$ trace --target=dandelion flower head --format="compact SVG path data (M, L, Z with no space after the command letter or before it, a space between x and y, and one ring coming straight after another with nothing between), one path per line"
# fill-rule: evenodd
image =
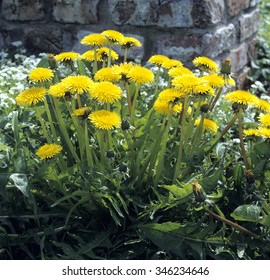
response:
M128 71L127 77L131 83L135 83L140 85L153 82L154 78L154 74L148 69L144 67L137 65L133 67L132 67L129 72Z
M141 44L139 40L135 38L131 37L124 37L120 42L121 47L124 49L128 49L135 46L136 47L141 47Z
M173 59L166 59L162 64L161 66L164 68L169 69L177 67L183 67L183 63L181 61Z
M259 133L259 136L261 136L265 138L270 139L270 128L263 127L259 127L258 129Z
M92 85L93 85L93 81L88 76L82 75L79 75L75 76L69 76L65 78L61 81L61 84L72 94L78 94L89 93L89 91Z
M99 47L103 46L108 43L108 42L107 38L103 35L98 33L93 33L86 36L81 40L81 44L85 45L89 45L93 47L97 46Z
M213 121L209 119L204 118L206 119L203 120L203 129L209 131L213 133L216 133L218 129L218 125ZM198 119L196 119L194 124L196 125L194 126L198 126L200 124L201 120L200 118Z
M90 93L91 97L102 103L107 103L111 104L118 100L122 97L122 91L120 87L110 82L106 81L104 81L95 83L91 86Z
M95 59L94 50L90 50L86 52L81 55L81 58L89 61L94 61ZM101 54L98 54L97 52L96 56L96 60L98 61L102 61L102 59Z
M168 72L169 76L173 77L173 78L178 76L187 75L193 75L193 72L187 68L185 67L173 67L175 68L171 68Z
M269 113L270 113L270 103L266 100L260 99L259 97L258 102L257 108L258 108L263 111Z
M148 63L154 64L160 66L166 61L170 59L168 57L163 55L157 54L158 55L154 55L150 57L148 61L150 62Z
M209 85L214 88L222 87L226 84L225 83L224 79L220 76L216 74L208 74L210 75L203 76L202 79L206 80Z
M98 129L107 130L111 130L121 125L121 119L119 115L117 113L108 111L106 110L101 110L91 113L88 117L93 125Z
M249 129L244 129L243 132L245 136L259 136L260 134L258 129L251 128Z
M92 111L92 107L88 106L80 108L74 110L73 112L73 116L74 115L78 117L88 117L88 116L91 112Z
M65 96L68 91L67 85L66 87L63 83L59 82L59 83L53 85L52 84L48 90L48 93L53 96L56 97L60 98Z
M240 90L235 90L237 91L230 92L226 95L225 95L224 99L227 100L232 103L236 103L245 105L249 105L256 106L258 103L258 98L254 95L246 91Z
M259 118L260 124L265 127L270 127L270 114L263 114L265 115L260 115Z
M43 100L44 100L46 92L46 88L42 87L32 87L27 89L22 92L15 98L16 102L19 106L29 106L34 105Z
M96 72L94 76L94 80L97 81L103 81L116 82L120 80L121 79L121 75L112 67L104 67Z
M106 30L101 33L101 34L105 36L110 42L117 44L121 42L123 40L124 36L123 34L115 30Z
M108 60L109 52L111 56L112 61L113 60L118 60L119 56L114 50L111 50L111 53L109 49L110 48L104 47L97 49L97 57L100 58L101 61L106 61Z
M219 68L217 64L212 60L206 57L200 56L202 57L198 57L193 60L193 64L201 70L203 71L217 73L219 70Z
M28 76L30 81L35 82L43 82L52 80L53 76L53 71L51 69L39 67L30 72Z
M75 52L63 52L59 54L54 56L55 60L61 62L65 62L76 61L80 56L81 55Z
M62 148L60 145L56 144L46 144L42 146L37 150L36 155L42 160L52 158L56 155L61 152Z

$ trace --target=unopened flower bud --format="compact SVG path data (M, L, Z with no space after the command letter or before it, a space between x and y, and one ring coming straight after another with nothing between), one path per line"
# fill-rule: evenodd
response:
M192 183L194 198L195 196L195 201L198 202L204 202L207 198L207 196L202 187L197 181L196 181Z

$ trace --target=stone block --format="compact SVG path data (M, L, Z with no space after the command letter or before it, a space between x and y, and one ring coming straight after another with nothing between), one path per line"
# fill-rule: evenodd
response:
M14 21L27 21L40 20L44 19L45 15L44 6L44 1L42 0L2 0L2 13L3 17L7 20Z
M171 58L180 60L184 62L189 62L195 57L201 54L202 39L203 39L201 35L196 35L192 34L188 35L171 35L163 34L165 35L160 35L156 37L156 39L154 43L153 52L151 55L156 54L162 54L167 56Z
M224 1L222 0L207 0L203 1L199 0L194 0L193 3L192 15L194 24L194 26L201 28L205 28L206 27L217 23L221 21L224 15Z
M137 26L148 26L171 27L191 27L193 24L191 13L192 11L192 1L186 0L174 0L176 1L166 0L161 1L159 0L152 0L148 1L142 0L121 0L123 1L115 0L108 0L109 7L112 17L113 22L117 25L122 25L127 24Z
M230 52L232 45L235 45L237 40L237 32L235 27L232 23L227 26L223 26L218 28L214 33L206 33L203 37L202 46L203 44L203 51L202 49L203 54L210 57L210 58L214 58L222 54L223 53Z
M25 45L28 50L35 53L46 52L56 54L62 51L63 47L63 33L61 29L51 28L52 27L44 29L40 28L37 28L30 30L26 32L25 41Z
M248 53L247 51L248 58L249 60L253 60L256 57L257 53L257 48L258 38L257 36L255 37L250 41L248 43Z
M248 64L248 57L247 53L248 51L248 47L246 43L242 43L238 48L231 50L229 57L229 58L231 61L232 68L231 68L233 73L237 73L242 69Z
M259 4L260 0L250 0L250 7L254 7Z
M97 23L98 17L97 12L97 8L99 1L100 0L93 0L89 1L85 0L55 0L53 7L53 19L56 21L63 23L73 23L86 24Z
M259 10L256 9L251 12L252 13L244 14L239 18L240 34L240 41L243 41L251 36L257 32L259 25Z
M247 88L249 82L248 80L248 76L250 72L251 69L249 67L245 67L235 78L236 78L236 84L238 89L246 89L246 86Z
M230 16L236 16L241 10L246 9L250 6L250 0L227 0L228 8L228 9Z

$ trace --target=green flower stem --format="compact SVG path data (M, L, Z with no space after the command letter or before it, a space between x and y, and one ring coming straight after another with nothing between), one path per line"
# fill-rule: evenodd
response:
M65 99L65 104L67 108L77 133L79 145L80 155L82 161L84 157L84 152L86 147L85 146L84 132L82 127L79 123L78 119L73 113L69 102Z
M61 114L61 112L59 106L58 100L54 97L53 99L56 115L59 123L59 127L61 134L65 141L69 149L69 150L76 162L80 162L80 160L71 141L67 131L65 123Z
M100 151L100 161L102 166L105 167L105 155L104 138L104 131L98 129L96 132L97 140L99 145Z
M212 141L210 144L211 144L211 146L205 150L204 149L204 154L206 155L211 152L216 145L219 141L228 131L230 129L237 119L239 114L239 113L240 112L236 113L232 119L223 130L219 133L217 135Z
M164 169L164 158L166 149L166 145L168 140L170 127L171 123L172 116L172 108L168 116L168 119L165 130L163 134L161 142L161 146L160 150L158 163L156 169L156 174L154 180L154 184L155 188L157 186Z
M124 48L124 60L123 61L124 63L128 61L127 60L128 48Z
M224 87L220 87L220 89L219 87L217 93L210 105L209 108L208 112L211 113L214 108L222 92L223 88Z
M45 123L41 115L40 108L37 106L33 107L35 108L36 115L41 125L43 132L44 135L48 143L52 143L52 140L48 133Z
M49 121L51 130L54 138L54 142L58 143L59 142L58 135L57 135L53 120L52 118L50 109L46 98L45 97L44 102L45 110ZM59 157L61 165L61 170L67 169L66 168L66 163L64 159L62 154L59 154Z
M128 107L129 115L131 116L132 109L131 98L130 94L130 90L129 86L127 82L125 82L125 86L127 98Z
M107 135L108 145L108 149L112 151L113 149L112 138L111 131L109 130L107 130Z
M159 86L159 81L161 69L161 66L158 66L158 68L155 78L155 86L154 95L156 98L158 90Z
M246 169L247 170L245 171L252 170L251 166L248 159L244 144L243 135L242 118L242 112L243 112L241 107L239 108L238 121L239 137L240 141L240 145L241 151L243 158L244 164Z
M135 111L136 106L137 102L137 100L139 93L140 86L138 85L136 85L136 88L132 103L131 111L130 120L131 125L134 125Z
M77 94L77 96L78 108L82 108L82 104L80 96L80 94Z
M181 169L183 150L183 143L184 145L186 134L185 136L186 128L186 115L188 106L188 97L185 97L184 101L182 104L182 109L179 120L181 129L180 134L180 139L179 143L177 159L175 169L173 178L173 182L175 182L176 178L179 176L180 167Z
M167 119L165 116L163 119L162 125L156 138L154 143L153 144L149 153L150 156L148 161L144 166L141 172L142 177L147 168L149 163L150 163L148 170L148 176L147 181L148 183L151 179L153 175L153 171L155 167L158 155L160 151L160 140L162 137L163 136L167 121Z
M112 62L111 56L112 48L112 44L113 43L109 42L109 49L108 56L107 67L110 67L111 65L111 60Z
M200 121L199 125L198 125L192 138L191 145L193 147L193 151L195 151L199 141L201 140L202 133L203 131L203 127L205 116L205 114L204 113L200 114L202 115Z
M226 224L231 226L237 230L238 230L253 237L257 238L258 236L254 233L241 226L240 225L233 222L223 217L222 217L208 209L205 209L206 212L213 217L218 220Z
M88 166L94 166L92 154L90 149L89 138L88 128L87 121L84 121L84 135L86 151L86 154Z
M94 46L94 55L93 70L93 74L94 76L97 71L97 46Z

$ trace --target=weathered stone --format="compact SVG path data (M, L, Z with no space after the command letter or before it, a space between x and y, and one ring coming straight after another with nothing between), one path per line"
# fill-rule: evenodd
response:
M238 48L231 50L229 57L229 58L231 61L232 68L231 68L233 73L237 73L238 72L245 67L248 63L247 48L248 50L247 44L243 43Z
M45 15L44 6L44 1L42 0L2 0L2 12L3 16L6 20L17 21L27 21L40 20L44 19Z
M62 43L63 41L63 35L62 30L53 28L42 29L40 28L36 28L27 33L25 40L25 45L27 49L35 53L42 52L58 53L62 51L63 47Z
M228 10L230 15L232 16L236 16L241 10L246 9L248 8L250 4L250 0L227 0L228 6Z
M112 19L115 24L120 25L124 24L128 24L136 26L150 26L175 27L188 27L192 26L193 22L191 17L192 5L191 1L187 0L174 0L176 1L166 0L161 1L159 0L152 0L148 1L142 0L125 0L121 1L117 0L108 0L109 8L112 14Z
M174 59L178 59L184 62L189 62L196 56L201 55L202 37L203 36L199 35L189 34L191 35L161 35L157 37L154 43L153 52L152 54L161 54L166 55Z
M90 1L84 0L56 0L54 5L53 8L53 17L55 21L66 23L76 23L85 24L96 23L98 19L97 12L97 6L99 2L99 0L94 0Z
M257 10L255 10L251 12L252 13L242 15L239 19L240 31L240 41L242 41L248 38L257 32L259 23L259 11Z
M239 89L245 89L248 84L248 79L247 79L251 69L249 67L245 67L240 73L239 72L236 78L236 82L238 90Z
M250 7L255 7L258 3L259 5L260 0L250 0Z
M248 59L251 60L255 58L257 53L257 48L258 38L257 36L253 38L248 44L248 49L247 56L248 54Z
M193 3L192 15L193 19L194 25L195 26L202 28L204 28L210 25L216 24L222 20L224 11L224 1L222 0L207 0L203 1L199 0L194 0Z
M235 44L236 44L237 37L236 30L235 26L232 24L227 25L229 26L224 26L217 29L214 33L214 34L207 33L204 35L202 44L203 46L203 53L208 56L214 58L223 53L229 52L231 50L231 46Z

